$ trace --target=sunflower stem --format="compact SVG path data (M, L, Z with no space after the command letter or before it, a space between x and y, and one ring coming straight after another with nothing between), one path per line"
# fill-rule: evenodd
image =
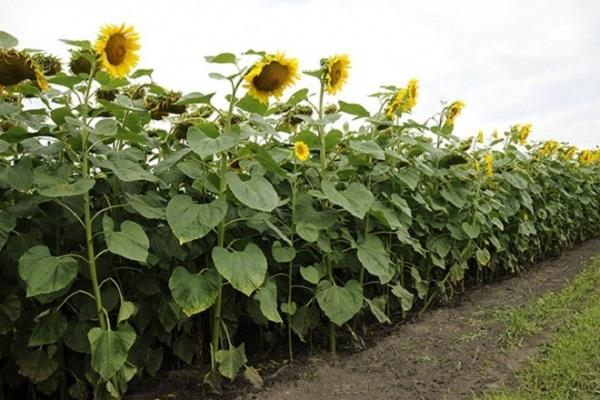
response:
M319 115L319 124L318 126L320 142L320 159L321 175L324 176L325 170L327 166L326 154L325 131L323 124L324 108L323 109L324 97L324 83L322 79L321 80L319 99L319 105L318 109Z

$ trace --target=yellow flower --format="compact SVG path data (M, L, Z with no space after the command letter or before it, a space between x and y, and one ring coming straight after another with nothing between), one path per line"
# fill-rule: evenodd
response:
M495 129L492 134L493 141L494 140L498 140L500 138L497 129Z
M296 158L297 159L302 162L306 161L309 158L310 154L308 146L303 142L302 141L298 141L294 143L294 154Z
M491 153L487 153L484 157L484 162L486 174L488 176L492 176L493 174L493 156Z
M137 52L140 48L139 40L139 36L134 30L132 26L125 26L125 24L119 25L107 25L103 27L95 45L95 50L100 56L100 62L103 68L113 77L122 77L127 76L136 65L139 59Z
M291 58L286 58L283 54L279 53L267 55L253 66L245 77L245 85L249 95L266 104L271 96L278 98L282 96L284 90L295 82L298 78L298 60Z
M572 160L573 156L574 156L578 149L574 146L571 146L564 150L561 157L564 160Z
M593 156L592 151L588 150L582 150L584 151L580 152L579 157L578 159L580 163L586 165L590 164L593 160Z
M477 136L477 141L479 144L483 144L484 142L484 138L483 131L481 130L479 130Z
M465 105L462 101L458 100L452 103L448 107L446 111L446 116L445 125L453 125L456 117L459 116L462 110L465 106Z
M549 141L545 142L541 149L539 151L539 156L542 157L551 156L560 146L560 145L557 141L553 140L547 140Z
M415 105L417 100L419 88L419 84L418 80L413 78L409 81L407 89L407 94L408 94L404 108L404 112L410 112Z
M324 86L325 92L333 95L340 91L348 78L348 73L350 66L350 60L348 55L339 55L333 56L326 60L325 67L324 82L325 88Z
M386 117L392 120L398 111L404 112L404 105L406 100L408 96L408 92L406 88L400 88L396 93L392 99L390 100L386 109Z
M529 123L522 126L518 126L519 130L518 129L519 138L519 142L521 145L525 144L528 137L531 131L532 125Z
M34 61L31 56L25 52L13 50L0 50L0 86L12 86L28 79L35 81L38 87L42 90L48 89L48 84L39 66Z

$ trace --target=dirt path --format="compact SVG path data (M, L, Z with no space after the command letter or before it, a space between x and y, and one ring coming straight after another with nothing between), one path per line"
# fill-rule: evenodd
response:
M552 332L547 332L527 337L520 348L505 350L497 340L504 327L501 322L482 322L482 313L503 306L519 306L547 291L559 289L582 269L582 262L600 253L600 238L587 242L557 259L541 263L519 278L513 278L472 291L457 307L434 310L425 314L419 321L402 325L377 343L361 353L341 356L335 359L325 355L311 358L308 363L292 365L266 382L266 388L261 392L241 395L237 398L246 400L255 399L267 400L374 399L416 400L427 399L469 399L473 393L497 388L511 379L513 370L530 360L537 348Z

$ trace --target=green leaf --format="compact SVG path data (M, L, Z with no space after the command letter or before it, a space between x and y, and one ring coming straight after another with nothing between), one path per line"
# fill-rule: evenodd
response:
M227 350L220 350L216 352L215 357L216 360L219 365L218 369L221 374L231 380L233 380L240 368L246 364L247 360L245 353L245 347L243 342L239 347L232 346Z
M246 95L236 103L236 106L241 109L248 112L263 115L267 112L268 107L267 105L252 97L253 96Z
M218 281L219 277L214 269L206 269L200 273L196 274L189 273L184 267L176 267L173 271L168 283L170 289L174 300L182 309L182 310L188 317L201 312L207 309L213 305L218 294Z
M296 251L294 247L286 247L282 246L281 242L275 240L272 245L272 253L273 257L277 262L282 263L287 263L293 261L296 255Z
M333 203L343 208L359 219L363 219L366 214L369 210L374 200L374 196L363 184L355 182L351 183L346 190L341 191L337 191L334 184L327 180L322 180L322 190L326 197Z
M46 246L39 245L31 248L20 257L18 269L20 276L26 284L26 291L27 297L32 297L37 295L54 293L67 287L77 275L78 267L76 260L69 256L55 257L51 256L49 250Z
M466 203L465 199L461 197L459 193L455 191L450 188L443 188L440 192L441 195L449 202L458 208L462 208L464 207Z
M123 367L127 359L128 354L136 339L136 333L129 325L122 325L116 330L104 330L100 328L92 328L88 334L88 339L90 343L92 356L91 365L94 370L101 376L103 380L108 381L118 371Z
M68 324L65 318L58 311L54 310L42 317L36 324L30 337L28 345L31 347L55 343L63 335L67 328Z
M133 302L127 301L122 301L119 309L117 321L118 324L127 320L133 315L137 312L137 308L135 304Z
M210 104L211 99L214 95L214 93L207 94L197 93L199 92L195 92L184 95L174 104L177 105L202 104Z
M404 311L408 311L412 308L414 297L415 296L399 284L395 285L391 286L392 290L392 294L400 300L401 306Z
M18 44L18 39L17 39L8 33L4 31L0 31L0 48L9 49L16 47Z
M207 234L221 222L225 216L227 211L227 204L225 200L219 199L207 204L197 204L193 203L192 198L186 195L176 195L168 203L166 212L167 220L173 232L182 244L204 237Z
M479 236L481 229L480 225L475 222L474 223L462 222L461 226L464 232L468 237L472 239L476 239Z
M260 163L263 167L269 171L285 179L288 175L286 171L278 164L267 150L260 145L253 143L248 143L245 148L251 151L254 159Z
M143 228L138 224L129 220L124 221L121 225L121 231L114 231L114 222L107 214L103 218L103 228L105 240L108 248L111 253L116 254L128 259L145 263L148 257L149 240Z
M243 251L230 251L221 247L214 247L212 251L212 259L219 273L236 289L249 296L259 287L262 285L265 279L267 270L267 260L262 251L255 243L249 243Z
M483 266L488 265L489 262L491 258L491 256L488 250L484 248L483 249L479 248L476 251L476 257L479 264L479 265Z
M240 138L238 134L230 133L225 133L213 139L197 127L193 126L188 129L187 138L191 149L202 158L206 158L210 156L213 156L221 152L236 146L239 142Z
M15 215L8 211L4 210L0 210L0 250L3 248L10 234L16 226L16 219Z
M284 323L278 311L277 296L277 285L271 280L267 280L264 285L259 288L254 296L257 301L259 301L261 313L269 320L276 323Z
M80 178L70 183L66 178L62 178L57 176L53 176L40 173L36 170L34 173L34 181L40 194L49 197L67 197L81 195L89 191L95 184L95 180L91 178Z
M228 172L225 177L227 183L231 191L239 201L250 208L262 211L269 212L279 206L280 200L277 193L270 182L262 176L255 174L247 181L242 181L236 173Z
M341 326L348 321L358 313L362 307L363 299L362 287L356 280L349 280L344 287L335 286L329 280L323 280L318 284L316 296L319 306L328 318L337 325Z
M378 277L382 284L389 282L393 276L395 271L392 265L388 254L381 240L375 235L368 234L365 239L364 242L358 245L357 255L359 260L363 266L369 273Z
M369 113L362 105L353 103L348 103L341 101L339 103L339 110L345 113L356 116L358 118L367 118L371 115Z
M58 368L58 362L46 353L43 348L39 348L31 352L24 352L17 358L16 363L19 368L19 374L30 379L33 384L38 384L50 378Z
M367 155L379 160L385 160L385 155L383 151L379 145L375 141L371 140L362 141L354 140L350 140L349 147L359 153Z
M237 59L236 58L235 54L229 53L223 53L213 56L204 56L205 60L209 63L226 64L235 64Z
M92 47L91 42L86 40L78 40L58 39L62 42L66 44L84 49L91 49Z
M163 205L163 198L154 192L150 192L145 195L139 194L134 194L126 193L128 205L141 215L149 219L166 219L166 211Z
M308 89L304 88L306 89L301 89L297 91L289 97L289 99L284 103L289 106L293 106L299 103L303 100L307 99L308 91Z
M153 175L139 164L130 160L122 159L115 160L107 160L98 162L98 166L111 170L121 181L128 182L142 181L157 182L158 178Z
M389 318L376 302L367 298L365 298L365 300L371 311L374 316L375 316L379 323L391 323L391 320Z
M113 119L103 119L98 121L94 127L94 133L101 136L112 136L116 135L118 131L118 127L117 122Z

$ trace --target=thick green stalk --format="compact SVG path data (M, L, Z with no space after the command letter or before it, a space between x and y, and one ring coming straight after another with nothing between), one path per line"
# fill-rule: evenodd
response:
M324 111L323 105L324 99L324 85L321 81L321 85L319 97L319 110L318 108L319 116L319 123L318 127L320 142L320 159L321 175L323 176L325 172L327 165L326 157L326 153L325 132L323 124L322 126L323 121Z
M292 328L292 314L290 313L292 301L293 287L293 261L289 262L288 277L288 309L287 318L288 347L289 359L291 363L293 361ZM290 238L293 244L294 238L294 226L296 202L296 164L294 164L294 175L292 179L291 210Z

